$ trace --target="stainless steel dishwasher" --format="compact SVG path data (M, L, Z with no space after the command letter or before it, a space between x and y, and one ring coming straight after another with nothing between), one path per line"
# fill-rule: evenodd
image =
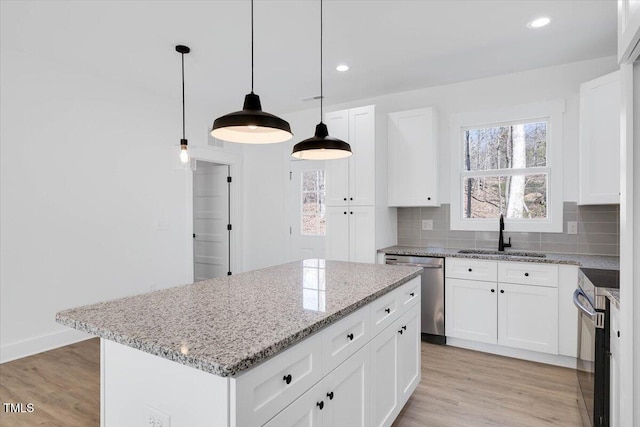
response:
M444 311L445 307L444 272L444 258L387 254L385 257L385 263L392 265L404 265L422 267L423 271L421 279L421 324L422 340L438 344L446 344L445 329L444 325L445 315Z

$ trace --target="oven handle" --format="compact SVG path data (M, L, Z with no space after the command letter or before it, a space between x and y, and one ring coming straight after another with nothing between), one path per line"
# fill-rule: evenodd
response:
M604 313L598 312L592 308L587 307L579 301L579 296L583 296L586 300L586 296L581 288L577 288L574 292L573 297L573 302L576 307L583 313L591 319L597 328L604 329Z

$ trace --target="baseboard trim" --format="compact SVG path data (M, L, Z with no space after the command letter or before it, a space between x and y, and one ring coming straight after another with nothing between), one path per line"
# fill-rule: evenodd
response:
M576 369L576 358L562 355L555 355L526 350L507 347L455 338L447 337L446 341L447 345L488 353L546 364Z
M30 339L15 343L5 345L0 347L0 364L64 346L88 339L94 337L90 335L76 330L66 330Z

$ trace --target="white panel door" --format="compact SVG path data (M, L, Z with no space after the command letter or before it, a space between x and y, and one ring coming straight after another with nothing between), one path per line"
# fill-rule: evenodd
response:
M400 409L398 397L398 337L400 336L394 325L389 326L372 340L369 345L370 349L372 379L371 384L371 425L376 427L385 426L390 426L395 418Z
M330 260L345 261L349 261L349 215L349 208L345 206L341 207L332 206L328 206L326 210L327 232L325 241L326 245L326 259Z
M389 114L388 123L388 196L389 206L439 206L437 195L438 175L437 140L437 117L434 107L415 110L399 112Z
M194 250L194 281L198 281L225 276L229 270L229 234L227 227L229 220L229 186L227 182L228 172L228 166L198 161L196 165L196 169L193 173L193 214Z
M349 196L349 158L332 160L329 160L326 165L327 174L326 178L327 190L327 206L334 206L348 204ZM348 142L349 138L349 111L347 110L325 113L325 122L328 129L329 135Z
M498 300L498 344L500 345L554 354L558 354L558 292L557 288L526 285L506 284L500 282Z
M375 201L375 106L366 106L348 110L349 114L349 137L348 141L354 154L349 158L349 201L351 205L374 205Z
M375 208L371 206L350 206L348 210L349 224L349 259L351 262L376 263L375 236Z
M266 427L319 427L323 426L323 416L326 411L324 407L326 398L323 393L324 389L321 382L309 390L264 425Z
M446 336L495 344L497 343L497 283L447 278L445 282L445 322Z
M325 161L293 160L290 163L290 252L289 257L291 261L314 258L320 259L325 258L326 210Z
M324 426L331 426L368 427L370 423L370 397L369 348L365 346L336 368L323 382L326 393L324 399L326 405L324 417Z
M400 406L404 405L414 391L421 379L421 356L420 309L420 304L416 304L406 313L401 318L398 323L398 331L402 331L399 338L399 394Z

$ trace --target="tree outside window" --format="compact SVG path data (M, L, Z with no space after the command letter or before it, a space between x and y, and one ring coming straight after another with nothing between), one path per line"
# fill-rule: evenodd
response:
M325 170L309 170L307 171L302 171L302 192L301 235L322 236L326 235L326 220L325 215L326 211L325 198L326 193L325 188Z

